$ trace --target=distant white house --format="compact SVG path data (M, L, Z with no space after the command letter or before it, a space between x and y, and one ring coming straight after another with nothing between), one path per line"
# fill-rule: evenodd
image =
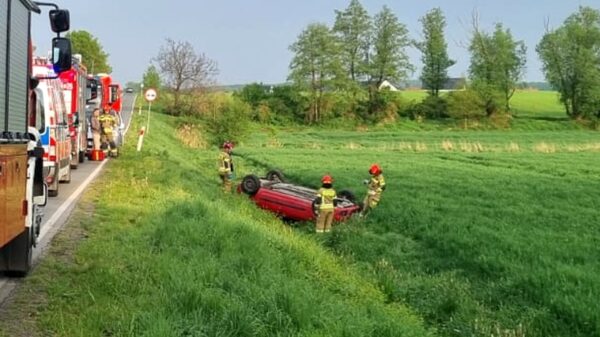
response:
M398 91L398 88L391 83L387 80L384 80L379 86L379 90L387 89L391 91Z

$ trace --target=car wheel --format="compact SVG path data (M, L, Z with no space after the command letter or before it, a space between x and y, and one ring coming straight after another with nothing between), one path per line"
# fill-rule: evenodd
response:
M346 199L347 200L353 203L356 203L356 198L354 194L349 190L342 190L336 194L340 198Z
M284 176L282 172L279 170L270 170L267 174L266 176L267 180L273 181L284 182L285 182Z
M248 175L243 178L241 185L241 188L243 192L249 195L253 195L258 192L260 188L261 182L260 184L260 179L255 175Z

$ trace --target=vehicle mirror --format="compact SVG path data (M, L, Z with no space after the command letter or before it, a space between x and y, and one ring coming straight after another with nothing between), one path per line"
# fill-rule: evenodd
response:
M117 101L118 101L118 94L119 96L118 90L118 86L114 85L111 85L110 88L110 102L108 103L113 103Z
M98 95L98 87L95 81L89 79L86 86L88 90L87 91L86 103L91 103L92 100L97 99Z
M70 69L72 65L71 48L71 44L69 39L59 37L59 38L53 38L52 59L53 68L56 74Z
M70 29L70 15L68 10L60 9L49 10L49 15L51 26L52 32L59 33L67 31Z

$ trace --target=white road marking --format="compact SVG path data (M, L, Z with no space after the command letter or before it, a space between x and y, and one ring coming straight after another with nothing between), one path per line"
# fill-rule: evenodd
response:
M58 209L53 214L49 219L42 224L42 228L38 239L39 243L33 254L34 264L41 258L42 251L47 244L44 240L49 234L48 243L61 227L53 228L57 221L64 215L63 213L76 202L85 189L91 182L101 171L103 167L110 159L105 159L80 185ZM0 277L0 305L2 305L4 300L6 299L22 280L18 278L10 278ZM126 134L129 128L133 115L134 105L132 103L129 121L125 133Z
M69 208L78 198L89 184L100 172L103 167L109 160L105 159L81 184L63 203L54 213L51 218L44 223L42 228L40 232L39 238L40 242L45 236L50 229L63 214L65 210Z

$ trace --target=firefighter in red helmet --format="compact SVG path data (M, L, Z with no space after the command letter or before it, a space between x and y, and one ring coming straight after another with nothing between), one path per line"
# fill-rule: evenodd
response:
M381 167L377 164L372 164L369 170L369 174L371 175L370 179L365 180L364 182L367 186L367 194L363 202L363 209L360 215L365 216L369 211L377 206L380 200L382 192L385 190L386 186L385 180L383 176Z
M321 178L322 186L317 193L317 197L315 202L318 206L318 214L316 222L316 232L318 233L329 232L333 221L334 213L334 200L337 198L335 190L332 187L333 180L330 175L326 175Z
M222 150L219 154L218 159L218 173L220 178L222 182L222 188L223 192L231 193L232 187L232 180L234 177L234 167L232 159L232 153L233 145L230 141L225 141L222 146Z

